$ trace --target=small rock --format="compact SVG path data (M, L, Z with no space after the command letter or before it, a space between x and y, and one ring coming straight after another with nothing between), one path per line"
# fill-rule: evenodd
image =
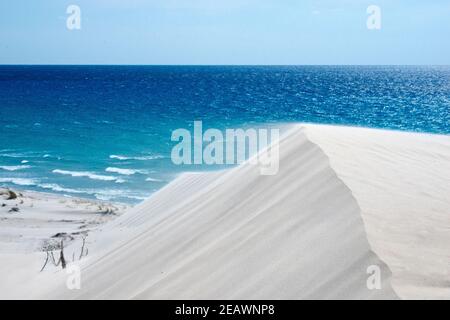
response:
M20 210L18 207L14 207L12 208L7 212L11 213L15 212L19 212Z
M10 190L6 190L6 191L2 193L6 195L6 200L13 200L17 198L18 197L16 193Z

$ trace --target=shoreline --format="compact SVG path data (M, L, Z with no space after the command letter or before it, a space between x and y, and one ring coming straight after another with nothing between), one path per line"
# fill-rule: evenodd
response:
M25 194L30 195L34 195L38 198L53 198L70 199L74 199L82 201L101 204L106 205L113 205L126 207L130 208L136 206L134 205L122 202L102 200L101 199L78 196L75 196L68 193L52 192L38 191L21 188L12 187L1 185L0 190L10 190L23 195ZM41 197L38 196L41 195Z

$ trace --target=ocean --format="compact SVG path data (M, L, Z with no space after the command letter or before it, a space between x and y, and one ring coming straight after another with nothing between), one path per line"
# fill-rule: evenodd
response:
M210 170L207 166L175 166L170 159L171 148L177 143L171 141L172 131L178 128L192 128L194 120L201 120L205 127L222 129L243 127L272 126L293 122L308 122L370 127L445 134L450 134L450 67L435 66L141 66L0 66L0 186L134 204L138 203L185 171Z

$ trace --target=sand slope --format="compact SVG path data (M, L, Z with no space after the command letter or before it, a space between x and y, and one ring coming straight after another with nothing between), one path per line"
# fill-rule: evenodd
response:
M90 255L81 261L82 289L69 291L66 286L67 273L55 270L31 277L29 268L21 268L21 274L27 274L26 281L21 278L0 285L8 297L59 299L94 298L155 299L343 299L450 298L450 183L450 137L357 128L314 125L297 125L280 140L280 172L274 176L261 176L258 167L245 164L231 170L209 173L183 175L142 203L106 225L90 237ZM366 285L368 266L380 266L382 283L381 290L369 290Z
M333 169L343 181L352 191L362 210L362 216L365 223L369 241L373 249L389 266L393 273L392 285L400 297L410 299L450 299L450 136L388 131L359 128L306 125L306 134L310 140L320 146L329 158Z
M104 229L93 246L99 254L87 258L82 267L82 290L69 291L65 286L65 275L53 276L50 284L36 286L33 295L46 298L74 298L203 299L276 299L333 298L342 299L397 298L390 285L390 270L372 251L368 242L359 206L348 187L340 180L330 166L328 159L321 149L307 139L302 129L297 127L280 141L280 172L274 176L261 176L258 167L246 164L224 172L186 175L175 181L142 204L121 217ZM378 265L382 271L382 290L368 290L366 268L371 265Z

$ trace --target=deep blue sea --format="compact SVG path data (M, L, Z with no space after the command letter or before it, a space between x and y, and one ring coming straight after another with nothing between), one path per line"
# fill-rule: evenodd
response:
M191 128L194 120L202 120L204 126L222 129L292 122L307 122L337 124L450 134L450 67L284 66L259 67L249 66L0 66L0 185L23 189L58 193L67 195L130 203L137 203L166 184L180 172L194 170L190 167L173 165L169 154L175 143L170 140L173 129L180 128Z

